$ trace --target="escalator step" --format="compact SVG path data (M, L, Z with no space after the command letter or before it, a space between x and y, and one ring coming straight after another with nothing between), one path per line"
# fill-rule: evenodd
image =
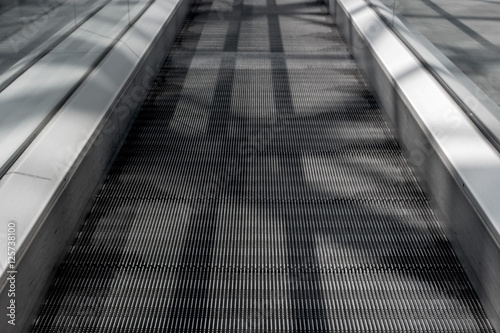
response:
M474 292L409 165L362 78L324 4L313 0L199 0L188 18L64 262L60 266L31 332L356 332L493 332Z

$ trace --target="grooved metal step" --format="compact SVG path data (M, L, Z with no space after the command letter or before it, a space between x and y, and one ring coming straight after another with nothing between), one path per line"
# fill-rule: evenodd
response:
M65 261L61 265L31 332L242 332L493 332L480 304L396 142L322 3L310 0L200 0L183 28Z

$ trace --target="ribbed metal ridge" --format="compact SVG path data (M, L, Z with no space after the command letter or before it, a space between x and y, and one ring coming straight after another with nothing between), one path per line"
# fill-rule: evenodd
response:
M179 36L70 251L60 267L31 332L437 332L493 332L475 294L398 145L364 83L324 5L311 0L203 0L198 2Z

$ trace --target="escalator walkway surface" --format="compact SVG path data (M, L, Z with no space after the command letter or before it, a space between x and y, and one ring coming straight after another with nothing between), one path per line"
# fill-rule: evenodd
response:
M60 266L30 332L452 332L493 332L479 301L375 101L367 89L348 50L322 3L310 0L200 0L196 4L182 29L66 258Z

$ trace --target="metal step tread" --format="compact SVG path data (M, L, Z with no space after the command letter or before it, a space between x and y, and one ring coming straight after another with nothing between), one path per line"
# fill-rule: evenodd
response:
M359 332L493 332L473 290L396 141L369 91L324 5L313 0L199 0L183 28L65 261L61 265L31 332Z

